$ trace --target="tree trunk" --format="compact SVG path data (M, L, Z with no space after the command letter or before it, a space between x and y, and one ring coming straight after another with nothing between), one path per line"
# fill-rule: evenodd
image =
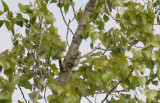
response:
M71 73L72 73L72 71L77 64L77 60L78 62L77 58L78 60L80 55L79 48L79 47L83 38L82 37L82 32L85 28L86 24L86 19L91 16L96 6L98 0L89 0L89 1L85 7L85 9L80 21L74 36L73 37L72 42L67 53L66 57L64 59L63 64L63 68L62 68L58 77L57 85L63 87L67 84L69 78Z

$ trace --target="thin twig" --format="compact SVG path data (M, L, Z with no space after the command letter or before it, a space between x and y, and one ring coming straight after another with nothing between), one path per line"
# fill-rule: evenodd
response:
M68 38L69 30L67 28L66 39L67 45L69 48Z
M108 8L108 4L106 0L105 1L106 10L107 10L109 14L112 18L113 19L116 21L123 21L120 19L116 19L110 12Z
M59 6L60 10L63 20L67 27L67 30L68 28L70 32L74 35L73 31L72 31L68 25L64 16L60 2L60 0L59 1Z
M36 85L35 85L37 73L36 72L35 66L33 64L33 73L34 77L33 80L34 82L33 87L33 91L37 90L36 89Z
M47 75L45 76L50 77L49 70L48 68L50 64L50 59L52 48L52 46L49 52L48 57L46 59L46 63Z
M33 102L34 103L36 103L40 94L43 82L44 78L45 77L42 77L40 83L37 93L37 94Z
M117 90L119 91L114 91L118 93L125 92L129 92L126 90Z
M100 56L102 57L105 53L107 51L111 51L117 49L117 48L118 47L109 49L110 45L111 45L112 41L111 41L107 48L102 48L99 43L98 46L92 49L92 51L88 52L88 53L81 56L80 58L83 58L91 54L95 55L93 53L93 52L99 49L99 50L103 50L105 52Z
M108 97L111 93L122 81L119 81L116 85L112 87L112 88L107 94L105 98L103 99L101 103L102 103L106 100L107 100Z
M95 103L96 103L97 95L99 94L96 94L95 99Z
M45 103L47 103L46 96L47 85L46 87L45 85L44 96Z
M81 58L83 58L88 55L91 54L98 49L102 48L100 46L100 42L97 47L93 48L92 51L91 51L86 54L81 56Z
M74 14L74 18L75 18L77 13L76 12L74 6L72 6L72 9ZM70 2L73 2L73 0L70 0Z
M91 102L87 96L83 96L91 103L93 103L92 100Z
M112 40L111 40L108 46L107 47L107 48L101 56L102 57L106 52L106 50L107 52L112 42Z
M68 38L69 30L69 28L67 28L66 39L66 41L69 48ZM67 27L69 27L70 21L69 19L69 23L68 21Z
M25 102L26 103L27 103L27 101L22 90L20 86L18 85L19 88L22 95Z
M43 36L43 31L46 26L45 24L43 28L42 27L41 37L39 41L38 50L36 61L39 71L40 69L40 74L41 78L39 87L37 93L36 97L33 102L34 103L36 103L40 93L44 79L43 72L42 73L42 68L40 66L40 57L39 59L41 45Z

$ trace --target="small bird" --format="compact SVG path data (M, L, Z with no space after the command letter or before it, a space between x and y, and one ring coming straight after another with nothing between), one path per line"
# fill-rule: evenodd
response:
M54 55L52 59L54 60L55 59L60 59L64 57L64 49L60 49L57 53L56 55L55 53L55 57Z

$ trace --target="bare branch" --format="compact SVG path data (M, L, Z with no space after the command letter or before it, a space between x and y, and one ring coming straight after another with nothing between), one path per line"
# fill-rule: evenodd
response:
M46 87L45 85L44 96L45 103L47 103L46 96L47 85Z
M36 61L36 63L38 67L38 68L40 71L40 77L41 75L40 79L41 78L39 86L36 97L33 102L34 103L36 103L38 98L40 94L43 83L44 79L42 68L40 66L40 57L39 59L41 45L44 31L45 26L46 27L45 23L43 28L41 28L42 32L41 30L41 36L39 42L38 48L38 52L36 58L37 56Z
M83 58L84 58L84 57L89 55L90 54L91 54L98 49L102 49L100 46L100 42L97 47L93 48L92 51L91 51L84 55L80 57Z
M48 55L46 54L47 55L46 58L46 74L44 74L48 77L50 77L49 68L48 68L50 64L50 59L52 48L51 46L51 48Z
M106 10L107 10L109 14L112 18L113 19L116 21L123 21L120 19L116 19L110 12L108 8L108 4L106 0L105 1Z
M68 28L70 32L74 35L74 34L72 30L73 29L69 29L71 28L69 27L67 22L65 18L61 7L60 0L59 1L59 6L60 10L63 20L67 27L67 30Z
M42 77L40 83L37 93L37 94L33 102L34 103L36 103L40 94L42 87L44 79L44 77Z
M100 44L100 42L97 47L93 48L92 51L91 51L86 54L80 57L83 58L84 58L84 57L89 55L93 53L95 51L99 49L99 50L103 50L105 52L101 55L103 56L104 55L106 51L108 51L110 46L112 42L112 39L111 41L106 49L101 47ZM111 48L110 50L112 50Z
M69 29L67 29L66 37L66 41L69 48L68 38L69 30ZM68 28L71 22L70 19L67 25Z
M92 100L91 102L87 96L84 96L84 98L85 98L91 103L92 103Z
M18 84L17 84L19 88L22 95L25 102L26 103L27 103L27 101L21 88Z
M128 90L118 90L114 92L120 93L123 92L128 92Z
M99 94L96 94L95 99L95 103L96 103L97 95Z
M110 43L109 43L107 48L101 56L102 57L106 52L106 50L107 52L112 42L112 41L111 39Z
M105 98L103 99L101 103L102 103L106 100L107 100L108 97L112 92L122 81L119 81L116 85L112 87L112 88L107 94Z
M74 6L72 6L72 9L74 14L74 18L75 18L77 13L76 12ZM70 0L71 3L73 0Z

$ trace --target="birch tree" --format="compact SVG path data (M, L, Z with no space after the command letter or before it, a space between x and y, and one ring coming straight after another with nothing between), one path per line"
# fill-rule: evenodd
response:
M13 13L9 6L5 2L5 0L1 0L3 9L0 12L1 19L0 22L0 27L6 27L8 31L12 33L11 37L13 45L12 49L1 52L0 57L0 75L0 88L0 103L11 103L13 93L18 89L20 90L23 97L18 103L37 103L41 98L47 103L80 103L83 96L90 102L96 101L96 95L106 95L102 98L101 103L107 102L108 103L140 103L145 102L149 103L154 102L160 102L159 99L160 94L159 90L160 72L160 35L155 33L155 26L159 27L160 23L159 13L160 13L160 0L145 1L123 0L89 0L84 9L82 7L77 10L75 8L75 0L36 0L28 5L24 4L18 3L19 12ZM53 24L56 22L55 13L49 10L48 6L53 5L58 7L67 30L66 37L66 41L62 41L60 35L58 32L59 29ZM80 53L84 50L78 49L83 42L82 40L88 41L91 51L84 54ZM61 48L67 53L62 59L53 59L53 57ZM25 99L24 89L30 90L29 96L30 100ZM78 25L76 31L74 32L70 25L75 21ZM72 11L72 17L68 21L66 18L66 14L70 11ZM26 29L24 34L16 31L15 27L19 27L21 29ZM109 21L115 21L118 27L110 27ZM46 96L46 88L47 88L53 93ZM72 33L72 40L68 41L68 35ZM144 95L146 98L142 100L138 95ZM88 99L89 95L95 98L94 100ZM158 88L156 89L150 86L151 85ZM106 30L109 26L110 30Z

